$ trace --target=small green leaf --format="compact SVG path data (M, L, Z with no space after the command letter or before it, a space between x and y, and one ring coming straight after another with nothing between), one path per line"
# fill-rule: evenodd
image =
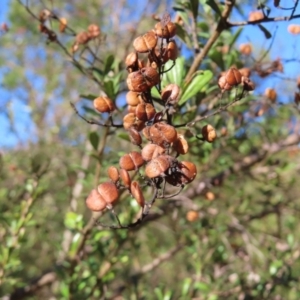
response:
M82 98L89 99L87 100L92 100L92 102L95 98L99 97L94 95L90 94L85 95L83 94L78 95Z
M192 282L191 278L186 278L183 283L182 288L181 296L187 296Z
M214 0L207 0L206 2L207 6L208 4L212 9L213 10L220 16L221 16L221 12L218 6Z
M103 89L106 94L109 98L114 99L115 96L114 83L112 80L107 80L109 81L105 81L104 84Z
M98 148L100 138L98 133L94 131L93 133L92 131L89 135L89 139L94 149L97 150Z
M213 73L209 70L204 70L206 71L200 71L196 73L196 74L184 89L183 93L179 102L179 105L182 105L188 100L199 92L205 90L206 86L210 81L213 77Z
M176 84L181 87L184 75L184 59L183 57L179 57L176 59L176 63L170 71L165 74L167 75L163 77L163 86L165 86L169 83L171 82ZM168 61L165 66L165 70L169 70L172 66L173 65L173 61Z
M103 71L98 68L93 67L92 69L92 73L95 78L100 82L102 82L104 77L104 75Z
M78 224L79 226L82 220L82 215L77 214L73 212L67 212L66 216L65 217L64 223L66 227L70 229L74 229L78 228Z
M190 0L190 4L191 10L195 19L197 18L198 14L199 0Z
M230 50L238 38L242 32L243 28L239 28L234 34L234 35L231 36L230 40L228 46L229 44L229 50Z
M111 54L107 56L104 63L104 74L108 74L111 69L114 62L114 56Z

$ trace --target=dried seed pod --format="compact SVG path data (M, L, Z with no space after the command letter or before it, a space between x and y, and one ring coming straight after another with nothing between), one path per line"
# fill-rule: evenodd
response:
M89 209L93 211L101 211L105 209L107 205L106 201L104 199L98 192L96 189L94 189L90 192L89 196L86 199L86 205L88 208Z
M166 147L177 139L177 133L176 129L172 126L168 124L161 122L160 122L148 127L146 127L143 132L145 137L152 142L163 147Z
M127 104L133 106L137 106L142 101L138 93L131 91L129 91L126 95L126 100Z
M197 174L197 169L194 163L186 161L183 161L178 164L181 174L180 178L181 180L181 184L187 184L193 181L195 178Z
M189 183L193 181L197 175L197 171L196 167L193 163L185 161L181 162L177 162L176 168L169 174L166 177L166 181L170 184L174 186L181 186Z
M117 200L119 196L119 193L117 188L115 184L110 182L105 182L97 186L98 193L100 194L107 204L107 206L111 206Z
M138 182L137 181L133 181L131 184L130 189L132 195L136 200L141 207L144 207L145 203L145 200L142 191Z
M174 142L172 146L175 151L179 154L183 155L187 153L189 149L189 148L188 144L186 140L182 134L177 134L177 138Z
M137 71L138 67L138 56L136 52L132 52L128 54L125 60L125 65L128 67L126 68L131 68L134 70L132 71Z
M99 26L95 24L90 24L88 27L88 32L91 39L95 39L96 38L100 35L101 31Z
M110 166L107 171L109 177L112 181L116 183L119 179L119 172L117 168L113 166Z
M180 92L180 88L178 85L174 84L169 84L162 90L161 94L162 100L166 102L174 105L174 104L178 102Z
M125 187L129 188L131 184L131 179L129 174L128 171L127 171L124 169L120 169L120 172L119 170L120 177Z
M158 22L155 26L155 31L156 35L162 38L170 39L176 35L176 25L172 22L168 22L165 26L160 22Z
M90 39L89 33L87 32L80 32L82 33L78 33L75 38L76 43L79 44L84 44L88 43L88 42Z
M143 158L145 161L149 161L161 155L162 154L164 154L165 150L164 148L158 145L154 144L147 144L142 150L141 154Z
M160 177L160 176L165 177L165 172L170 168L172 160L174 160L173 157L166 155L161 155L157 157L148 162L148 163L145 168L145 173L149 178L153 178Z
M135 111L136 117L140 120L144 121L148 121L152 119L156 113L155 109L153 105L149 103L142 103L138 104Z
M265 91L265 96L274 103L276 101L277 95L276 91L275 90L271 88L267 88Z
M130 127L134 127L136 119L136 117L134 113L130 113L126 114L123 118L123 125L125 129L129 129Z
M119 161L119 164L121 168L126 170L129 171L138 169L138 168L144 164L144 161L141 154L139 152L133 151L129 153L122 156Z
M138 71L136 71L128 74L127 81L128 88L130 91L137 92L144 92L149 89L149 87L143 75L140 70Z
M253 91L255 89L255 85L248 77L242 76L242 83L244 87L244 90L247 91Z
M131 128L128 129L128 132L130 140L132 144L140 146L142 143L142 139L140 133L135 129L131 127Z
M104 112L110 113L114 111L116 107L112 100L106 96L101 96L95 99L94 99L93 103L94 107L97 111L101 113L106 113Z
M241 83L241 78L242 76L238 69L234 67L232 67L226 72L225 76L227 83L232 86L235 86Z
M127 107L128 113L133 113L135 116L136 106L133 106L129 105Z
M187 221L192 222L194 222L198 220L199 218L199 213L196 211L190 210L192 211L188 211L186 215L186 217Z
M215 137L217 137L215 128L209 124L205 125L202 129L202 133L204 140L211 143L212 142L217 138Z
M251 70L249 68L245 67L240 69L239 68L239 72L240 72L242 76L247 77L249 78L251 75Z
M210 201L213 201L215 198L215 194L213 192L209 191L205 194L206 199Z
M288 27L288 32L292 34L296 35L300 34L300 25L296 24L290 24Z
M249 43L244 43L240 45L239 48L240 52L245 55L248 56L252 53L252 45Z
M168 44L166 48L164 48L164 52L163 57L164 55L164 60L165 62L169 60L173 60L173 61L177 59L178 55L178 48L176 42L173 40L171 40Z
M227 83L226 77L227 76L223 75L219 77L218 81L218 85L219 87L222 91L222 92L231 90L234 87L232 86Z
M157 38L156 34L152 31L149 31L143 35L136 38L133 42L133 46L137 52L141 53L145 53L150 51L156 47L157 42Z
M59 30L61 33L65 32L65 30L67 26L67 19L65 18L60 18L59 21Z
M257 21L264 19L264 13L263 15L262 11L253 11L249 13L248 21L252 22Z
M141 72L147 85L149 88L152 87L160 82L160 78L159 74L156 70L151 67L146 67L141 69Z

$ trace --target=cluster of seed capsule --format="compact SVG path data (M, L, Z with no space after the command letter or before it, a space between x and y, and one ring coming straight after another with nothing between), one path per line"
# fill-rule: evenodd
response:
M114 202L118 199L119 190L126 188L143 209L147 204L142 189L148 186L153 188L152 203L157 198L167 198L164 193L166 184L180 188L193 181L197 173L195 164L188 161L179 161L178 156L188 153L188 143L182 134L178 133L176 129L172 124L172 117L176 112L176 106L179 100L181 90L178 85L171 83L162 88L162 76L169 70L165 70L165 65L170 59L174 64L178 54L176 42L172 39L176 33L176 25L170 21L170 16L164 16L162 20L155 25L154 29L135 39L133 43L134 51L128 54L125 61L128 73L127 81L128 91L126 97L128 112L123 119L123 127L128 133L131 142L139 148L137 151L132 151L122 156L119 161L119 167L111 166L107 169L110 182L102 183L90 193L86 200L87 207L94 211L101 211L107 208L111 208ZM94 108L101 113L112 113L116 108L114 102L105 95L94 99ZM161 98L155 98L151 93L151 88L157 88ZM140 180L133 180L130 171L140 174ZM211 129L206 127L204 134L211 136Z

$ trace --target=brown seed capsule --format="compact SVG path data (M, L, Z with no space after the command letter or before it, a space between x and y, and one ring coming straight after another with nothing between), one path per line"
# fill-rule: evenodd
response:
M239 73L240 72L242 76L247 77L249 78L251 74L251 70L248 68L247 67L239 69Z
M242 85L244 86L244 90L247 91L253 91L255 89L255 85L248 77L242 76Z
M189 149L188 144L183 135L181 134L177 134L177 138L174 142L172 147L177 153L183 155L187 153Z
M155 26L155 32L159 37L168 39L174 37L176 33L176 26L174 23L170 22L168 22L164 27L161 22L158 22Z
M60 18L59 21L59 31L63 33L65 30L67 26L67 19L65 18Z
M189 183L193 181L197 175L197 171L196 167L193 163L185 161L181 162L177 162L176 168L169 174L166 177L166 181L170 184L174 186L181 186Z
M127 104L133 106L137 106L142 101L138 93L130 91L126 94L126 100Z
M250 43L242 43L244 44L240 44L239 49L241 53L247 56L249 56L252 52L252 47Z
M141 103L137 105L135 113L137 118L140 120L144 121L148 121L152 119L156 113L155 109L153 105L149 103Z
M76 43L79 44L86 44L90 39L89 33L87 32L80 32L82 33L78 33L75 38Z
M147 144L142 150L141 154L142 156L145 161L149 161L157 157L162 154L164 154L165 150L164 148L158 145L154 144Z
M90 193L88 197L86 199L86 205L90 210L95 211L101 211L105 209L107 205L106 201L104 199L98 192L96 189L93 189Z
M148 162L148 163L145 168L145 174L150 178L161 177L159 176L165 177L165 173L170 167L172 160L174 160L173 157L166 155L161 155L157 157Z
M141 69L141 72L147 85L149 88L152 87L160 82L160 78L159 74L156 70L151 67L146 67Z
M194 163L186 161L183 161L178 164L181 174L180 178L181 180L181 184L187 184L193 181L195 178L197 174L197 169Z
M194 222L198 220L199 218L199 213L196 211L190 210L192 211L188 211L186 215L186 217L187 221L192 222Z
M262 11L253 11L249 13L248 21L249 20L251 22L256 21L260 21L258 20L264 19L264 13L263 15Z
M157 43L157 38L156 34L152 31L149 31L143 35L136 38L133 43L133 46L137 52L142 53L148 52L155 48L155 47Z
M129 174L128 171L127 171L124 169L120 169L119 174L120 172L120 178L121 178L123 183L125 187L129 188L131 184L131 179Z
M128 75L127 80L128 89L131 91L136 92L144 92L149 89L149 87L143 75L140 70L131 73Z
M265 91L265 96L274 103L276 101L277 95L276 91L275 90L271 88L267 88Z
M292 34L296 35L300 34L300 25L296 24L290 24L288 27L288 32Z
M215 198L215 194L213 192L209 191L205 194L206 199L210 201L213 201Z
M98 192L106 202L108 206L112 205L118 199L119 195L118 189L117 188L115 184L110 182L105 182L97 186L97 188Z
M232 89L234 87L230 85L227 82L226 77L227 76L223 75L219 77L218 81L218 85L220 89L224 92L224 91L228 91Z
M164 60L165 62L169 60L173 60L173 61L177 59L178 55L178 48L176 42L172 40L172 41L169 42L166 48L164 48L164 52L163 57L164 55Z
M131 184L130 189L132 195L136 200L141 207L144 207L145 203L145 200L142 191L138 182L137 181L133 181Z
M152 142L163 147L166 147L177 139L177 133L176 129L172 126L168 124L161 122L157 123L153 125L145 128L143 132L145 137Z
M162 90L161 94L162 100L166 102L174 105L174 104L178 102L180 92L180 88L178 85L174 84L169 84Z
M120 158L119 164L121 168L126 170L129 171L138 169L138 168L144 164L144 161L141 154L139 152L133 151L127 154L126 154Z
M107 112L110 113L114 111L115 110L115 106L111 99L106 96L101 96L97 98L93 101L93 102L94 107L98 112L103 113Z
M241 83L241 78L242 76L238 69L234 68L236 67L232 67L226 72L225 76L227 83L232 86L235 86Z
M137 130L132 127L128 129L128 132L131 143L135 145L139 145L138 146L142 144L142 139L140 134Z
M107 171L109 177L112 181L116 183L119 179L119 172L117 168L113 166L110 166Z
M123 119L123 125L126 130L127 130L132 127L139 131L143 129L145 126L145 122L142 121L137 119L134 113L130 113L126 115L125 115Z
M95 24L90 24L88 27L88 32L91 39L95 39L96 38L100 35L101 31L99 26Z
M129 105L127 107L128 113L133 113L135 116L136 106L133 106Z
M206 140L208 142L212 143L216 138L217 137L216 132L214 127L209 124L205 125L202 129L202 133L204 140Z
M125 60L125 65L128 67L126 68L131 68L134 70L132 71L137 71L138 67L138 56L136 52L132 52L128 54Z

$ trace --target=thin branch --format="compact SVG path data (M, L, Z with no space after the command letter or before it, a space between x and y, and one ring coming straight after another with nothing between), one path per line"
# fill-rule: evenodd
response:
M195 58L186 76L186 82L190 81L193 75L197 70L203 60L206 56L213 45L217 40L221 34L223 30L228 29L228 24L227 20L233 8L235 2L234 0L232 1L227 1L225 7L223 11L220 19L216 28L202 50Z

